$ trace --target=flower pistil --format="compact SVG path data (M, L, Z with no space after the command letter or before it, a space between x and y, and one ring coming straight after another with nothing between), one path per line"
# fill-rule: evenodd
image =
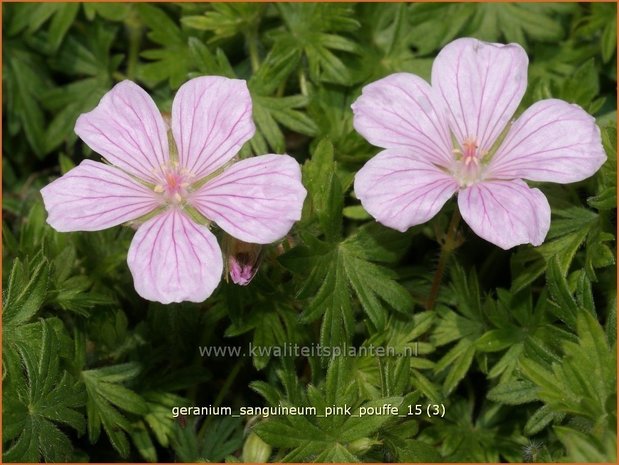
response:
M189 186L194 182L195 178L187 169L179 167L177 163L173 163L168 166L164 166L160 169L163 175L158 184L154 188L154 192L161 194L166 204L175 205L181 204L187 197L190 192Z
M454 148L453 151L456 160L455 167L453 174L458 181L461 187L467 187L477 182L481 179L481 175L484 165L483 160L488 155L488 151L479 152L479 145L474 137L467 137L462 143L460 148Z

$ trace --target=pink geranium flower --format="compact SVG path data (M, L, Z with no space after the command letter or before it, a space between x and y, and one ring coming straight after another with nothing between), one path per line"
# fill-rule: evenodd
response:
M510 121L526 90L528 58L521 46L486 43L465 37L452 42L442 49L433 63L431 85L416 75L404 73L393 74L367 86L353 106L355 129L371 143L386 149L368 162L356 175L354 189L364 208L383 225L402 231L431 219L451 196L457 192L460 214L476 234L504 249L527 243L541 245L550 226L550 206L541 191L527 186L523 180L569 183L582 180L594 174L606 159L596 121L579 106L555 99L542 100L531 106L514 123Z
M132 81L122 81L106 94L94 110L79 117L74 130L92 149L102 155L110 164L87 160L41 190L48 215L48 223L58 231L91 231L104 229L134 220L142 220L128 252L128 263L138 293L144 298L165 303L185 301L202 302L211 294L220 281L223 268L222 252L209 226L212 221L232 236L249 243L266 244L282 238L299 218L306 192L301 183L300 167L294 159L286 155L263 155L231 163L241 146L253 136L252 103L245 81L216 77L199 77L182 85L174 99L170 128L166 123L149 95Z

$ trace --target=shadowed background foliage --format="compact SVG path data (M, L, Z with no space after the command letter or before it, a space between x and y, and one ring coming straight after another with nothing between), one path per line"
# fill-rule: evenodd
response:
M67 461L511 461L615 461L616 439L616 64L616 4L159 4L3 4L3 460L8 462ZM285 241L265 248L259 273L249 286L241 288L224 282L204 304L159 305L142 300L135 293L125 257L133 232L128 226L95 233L58 234L46 225L39 189L86 158L99 159L72 132L77 115L91 109L116 82L129 78L144 86L164 111L169 111L174 93L183 82L198 75L221 75L248 80L257 132L240 155L287 152L303 164L304 183L309 191L302 218ZM573 185L539 185L551 203L553 219L546 243L538 248L524 246L505 252L479 239L464 226L459 231L464 242L448 262L435 309L424 308L454 201L430 222L402 234L375 224L351 193L353 174L377 151L353 131L350 106L364 84L400 70L428 77L432 61L443 45L465 35L496 42L519 42L530 56L529 86L519 112L541 98L556 97L581 105L598 119L609 160L592 179ZM171 417L172 406L272 406L384 405L445 404L445 418L399 417ZM359 357L353 358L201 357L199 346L247 346L248 342L263 346L297 344L416 347L416 357Z

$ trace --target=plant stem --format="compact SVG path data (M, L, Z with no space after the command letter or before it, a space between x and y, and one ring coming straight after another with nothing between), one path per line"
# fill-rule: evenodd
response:
M127 30L129 42L127 62L127 78L131 80L135 80L137 75L138 56L141 47L142 35L142 26L138 16L133 9L125 23Z
M404 9L406 4L400 3L397 9L395 14L395 18L393 24L393 29L386 52L386 56L391 55L398 39L400 32L402 28L403 19L405 14Z
M456 235L461 217L458 208L455 208L446 232L444 236L440 241L441 249L438 265L434 275L430 292L426 305L426 310L431 310L434 308L444 273L446 265L452 253L460 244L460 242Z
M258 50L258 40L257 27L255 31L252 27L252 30L246 34L246 40L250 57L252 72L255 73L257 72L260 66L260 60Z
M228 393L230 387L243 366L244 366L245 360L242 358L238 360L231 370L219 392L219 393L213 404L214 408L220 406L225 397Z
M299 71L299 83L301 94L305 96L308 96L307 80L305 73L302 68Z
M212 405L212 407L219 407L228 393L231 386L242 367L244 366L245 360L242 358L235 363L225 380L223 386L219 389L219 393ZM206 431L208 426L211 422L213 416L208 416L202 424L198 433L198 437L203 437Z

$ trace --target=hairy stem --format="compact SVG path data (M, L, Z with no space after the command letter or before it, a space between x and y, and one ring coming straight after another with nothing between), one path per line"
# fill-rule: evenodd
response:
M439 240L441 248L438 265L434 275L430 292L426 304L426 310L432 310L436 303L446 265L453 251L460 245L460 241L457 236L458 228L461 218L458 208L455 208L446 232L441 240Z

